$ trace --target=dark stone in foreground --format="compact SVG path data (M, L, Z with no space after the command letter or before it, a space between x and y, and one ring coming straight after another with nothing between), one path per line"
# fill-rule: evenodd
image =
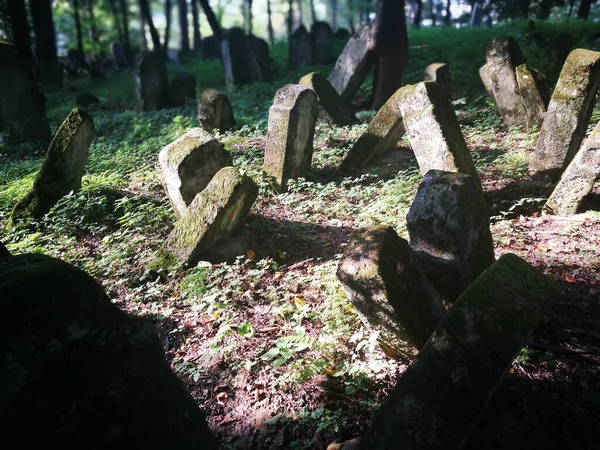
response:
M4 440L28 449L176 449L185 450L193 448L216 450L218 446L194 400L170 369L164 355L161 341L154 327L145 320L124 313L108 299L100 285L82 271L60 260L37 254L0 257L0 301L4 322L0 335L2 343L0 350L0 417Z
M556 283L538 272L526 262L513 254L506 254L480 276L462 295L446 314L416 359L402 376L375 418L361 442L360 449L394 450L401 449L459 449L463 443L517 354L530 337L541 317L545 303L561 290Z

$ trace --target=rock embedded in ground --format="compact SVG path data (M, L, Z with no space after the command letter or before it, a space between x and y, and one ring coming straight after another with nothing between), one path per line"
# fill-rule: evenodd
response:
M600 125L597 125L583 146L576 155L562 175L560 180L544 206L544 211L554 214L567 216L575 214L578 208L586 195L590 193L596 180L600 177Z
M252 206L258 195L258 187L248 176L240 174L238 170L232 167L225 167L216 174L205 189L198 193L188 208L188 212L178 220L166 243L166 251L187 265L195 264L204 253L218 242L224 239L232 232L242 226Z
M166 107L169 102L167 72L164 52L142 52L136 59L134 67L134 75L139 111L150 111Z
M356 118L326 78L315 72L302 76L298 84L314 91L318 98L320 105L335 124L341 126L347 125L356 122Z
M274 102L269 111L267 142L265 150L263 170L266 177L277 191L286 192L288 180L295 178L311 167L313 151L313 139L317 116L317 96L312 90L298 85L288 84L276 92Z
M481 190L479 177L450 101L441 85L434 82L422 82L415 85L408 85L397 91L398 105L408 137L423 176L431 169L464 173L472 176Z
M6 324L2 330L2 347L0 351L0 381L3 387L0 397L0 415L4 439L27 448L79 448L110 449L122 448L217 449L218 445L194 400L171 370L165 356L161 341L154 327L147 320L124 313L108 298L99 284L87 274L63 261L39 254L25 254L0 258L0 304ZM31 425L36 424L36 430L32 433Z
M77 191L81 186L81 179L88 159L89 149L95 135L95 130L92 118L83 109L73 109L61 125L53 139L43 161L32 187L24 197L15 205L8 223L9 228L17 222L32 219L40 219L63 197L73 191Z
M597 90L600 85L600 52L581 49L576 49L571 52L564 65L549 104L536 145L535 151L530 164L530 170L538 177L548 176L552 179L557 179L578 151L584 138L594 105Z
M159 155L160 177L177 217L182 217L196 196L200 192L207 186L214 176L218 172L224 167L233 165L231 156L215 138L200 128L194 128L162 149Z
M186 100L191 100L195 101L196 97L196 87L197 81L195 75L187 72L183 72L176 75L170 83L168 88L170 104L172 106L181 106L185 105Z
M442 63L434 63L426 67L424 74L424 81L432 81L436 82L441 85L448 98L451 99L452 97L452 84L450 70L448 64Z
M453 449L460 448L519 351L526 343L540 320L546 303L561 291L557 283L538 272L526 262L513 254L506 254L482 274L461 296L445 315L431 337L399 381L375 416L361 443L361 448L382 450L411 449Z
M408 243L397 235L391 227L381 226L354 230L336 272L348 297L363 322L369 329L380 332L378 342L386 354L393 358L414 358L434 330L445 312L443 305L422 270Z
M236 123L230 101L226 95L214 89L206 89L201 96L198 105L198 119L203 129L209 133L215 130L226 131L232 128Z
M419 188L406 218L406 225L409 233L411 246L416 254L427 277L439 293L452 302L486 269L494 262L494 248L489 223L488 210L478 184L472 176L460 173L431 170L425 176Z

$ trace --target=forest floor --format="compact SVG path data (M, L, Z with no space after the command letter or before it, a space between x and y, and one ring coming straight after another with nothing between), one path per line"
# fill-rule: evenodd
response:
M286 45L278 44L271 51L279 81L243 87L230 94L238 122L237 128L217 137L233 155L234 164L260 184L260 194L243 229L215 249L197 267L155 271L147 268L176 221L156 171L158 151L197 124L193 102L185 107L140 114L134 111L130 74L112 72L104 84L76 78L61 92L48 94L49 116L56 127L74 105L74 93L86 89L101 98L101 105L89 110L97 129L81 191L66 197L32 229L17 229L0 235L12 253L37 252L59 257L85 270L103 284L110 298L124 310L151 319L161 335L168 360L205 413L212 429L228 449L325 449L327 445L363 434L374 414L411 361L391 361L377 348L376 335L363 328L336 277L336 267L353 228L381 224L391 226L406 239L405 217L421 178L407 139L353 176L340 175L336 167L375 113L361 112L359 125L341 127L319 122L316 129L313 168L305 177L291 182L289 193L275 195L261 178L268 112L275 90L304 74L285 71ZM472 30L425 30L410 32L411 46L406 83L421 81L424 67L432 62L449 61L455 85L454 106L483 184L489 207L496 257L511 251L560 283L564 290L549 303L530 344L520 352L465 446L470 449L597 449L600 436L600 190L598 184L574 217L543 215L541 208L553 186L529 179L528 167L538 132L505 127L479 82L477 68L484 63L484 47L493 37L514 34L530 60L547 73L550 85L556 81L557 70L542 49L527 44L522 23L503 28ZM40 150L26 144L13 145L7 135L0 143L0 227L5 224L15 201L30 187L41 161ZM200 89L223 86L223 73L218 61L185 66L197 75ZM551 34L566 30L576 34L578 45L596 49L591 26L572 22L550 25L543 31ZM595 109L590 129L600 120L599 107ZM313 68L327 75L332 66ZM368 81L358 96L368 97Z

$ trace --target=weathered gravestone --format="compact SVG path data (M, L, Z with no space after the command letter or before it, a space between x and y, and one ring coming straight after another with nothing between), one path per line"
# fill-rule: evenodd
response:
M249 48L254 57L260 71L261 77L261 81L267 81L265 82L273 81L273 77L270 65L269 45L266 41L251 34L247 36L247 40Z
M523 106L525 110L525 124L526 128L539 127L542 125L548 102L548 93L543 81L543 75L534 69L528 67L527 64L522 64L516 67L515 72L518 87L522 100Z
M452 302L486 269L494 262L494 247L490 231L487 207L477 181L471 175L435 170L430 170L425 176L419 188L406 218L406 224L410 238L410 243L430 281L439 293Z
M198 105L198 118L203 129L209 133L215 130L225 131L235 126L236 122L234 118L233 110L230 102L227 96L214 89L206 89L201 96Z
M279 192L285 192L287 188L287 181L298 176L303 172L311 167L313 151L313 143L314 131L317 118L317 98L315 93L311 90L302 86L289 84L278 90L275 95L274 102L269 111L269 116L267 142L265 150L263 171L265 175Z
M334 37L335 39L346 40L350 38L351 34L349 30L344 28L339 28L334 32Z
M546 203L544 208L546 212L561 215L571 215L575 214L584 197L592 190L595 181L600 175L600 125L597 125L592 133L588 138L584 145L575 156L565 171L562 175L560 180Z
M205 189L196 195L186 214L177 221L174 229L167 238L166 250L178 259L188 265L196 263L199 259L208 249L234 231L242 226L252 206L258 195L258 187L248 176L240 174L238 170L232 167L225 167L216 174Z
M332 85L346 102L352 99L360 87L375 63L375 57L369 49L369 43L371 30L369 26L365 25L359 30L358 35L350 38L342 53L337 60L332 72L328 78Z
M64 196L80 188L82 175L88 158L89 148L95 135L95 130L92 118L83 109L73 109L63 122L53 139L31 189L15 206L9 220L8 227L12 226L15 222L32 218L40 219Z
M356 121L354 114L350 110L326 78L317 73L313 72L301 78L298 84L314 91L318 98L320 107L324 110L326 116L331 119L334 123L341 126L350 124Z
M226 85L229 89L256 81L261 81L263 80L261 71L254 54L251 49L246 36L242 29L236 27L224 31L221 43L221 57L225 70Z
M313 64L320 65L330 64L332 61L332 55L333 33L331 27L327 22L317 21L312 24L310 35L312 44L313 56Z
M198 193L202 191L209 183L215 174L224 167L233 165L231 156L217 140L200 128L194 128L162 149L159 155L160 177L177 217L185 215L187 208L192 202Z
M426 67L424 75L424 81L432 81L436 82L442 86L448 98L451 99L452 97L452 84L451 79L450 70L448 65L444 63L434 63Z
M196 78L193 74L186 72L178 73L169 84L168 88L170 104L173 106L184 106L186 99L192 100L196 100L196 86L197 82Z
M156 448L181 449L198 448L216 450L218 445L194 400L171 370L164 354L161 340L153 326L144 319L122 312L106 295L100 285L84 272L60 260L37 254L10 255L0 252L0 303L5 323L2 329L2 345L0 351L0 417L4 439L27 448L92 448L98 450Z
M407 357L413 359L435 329L445 312L443 305L422 270L408 243L397 235L391 227L381 226L354 230L337 269L337 274L348 297L364 324L373 331L380 331L378 341L386 354L392 358Z
M289 40L289 66L297 70L300 70L307 66L313 65L313 54L311 37L304 25L300 25L291 36Z
M50 131L45 109L45 97L38 88L36 83L26 65L18 54L14 46L0 42L0 132L11 131L11 135L24 139L40 140L45 145L50 137Z
M211 35L202 39L201 44L201 48L202 58L207 60L220 59L221 55L220 48L220 43L218 39L213 35Z
M165 55L161 52L146 52L139 55L136 59L134 74L136 90L139 108L142 111L149 111L166 107L169 101L167 73L165 62Z
M506 254L482 274L461 296L445 315L431 337L399 381L379 410L361 442L361 449L395 450L400 449L460 449L517 354L530 337L541 318L544 306L552 297L560 292L560 287L552 280L539 273L526 262L513 254Z
M535 152L530 164L530 169L539 177L548 176L553 179L557 179L563 169L567 166L581 145L591 116L595 100L596 93L600 84L600 52L581 49L575 49L569 56L562 70L557 84L548 107L536 145Z
M129 67L129 64L126 52L123 48L120 43L115 42L111 44L111 53L114 60L117 66L117 68L122 69Z
M423 176L432 169L464 173L473 176L474 181L480 186L480 181L479 177L450 101L441 85L434 82L422 82L415 85L409 85L402 88L397 91L398 106L403 118L403 123Z
M389 150L393 149L405 133L405 130L399 106L399 91L397 91L379 110L369 125L366 131L359 137L342 162L340 166L341 171L357 170L364 166L367 162L377 155Z

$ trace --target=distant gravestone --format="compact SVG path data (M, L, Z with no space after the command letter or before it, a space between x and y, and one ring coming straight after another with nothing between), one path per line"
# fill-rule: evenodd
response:
M159 155L160 177L177 217L182 217L198 193L202 191L209 183L215 174L224 167L233 165L231 156L217 140L200 128L194 128L162 149Z
M214 89L206 89L201 96L198 105L198 118L203 129L208 132L216 130L225 131L231 129L236 123L231 104L227 96Z
M443 63L435 63L430 65L425 69L424 80L427 81L432 81L436 82L442 86L448 98L451 99L452 97L452 84L450 72L448 64Z
M313 65L313 54L311 37L304 25L300 25L291 36L289 40L289 62L291 67L297 70L302 69L307 66Z
M111 53L114 60L116 64L119 69L124 69L129 67L128 59L125 51L120 43L115 42L111 44Z
M339 28L335 31L334 36L334 38L337 39L346 40L350 38L351 34L347 29L343 28Z
M275 95L273 104L269 111L267 142L265 150L263 171L265 175L279 192L285 192L287 188L287 181L298 176L303 172L311 167L313 151L313 141L315 126L317 118L317 98L315 93L311 90L302 86L289 84L278 90Z
M314 91L318 97L319 103L327 115L336 124L341 126L350 124L356 121L354 114L350 110L326 78L317 73L313 72L301 78L298 84Z
M82 109L73 109L61 125L53 139L31 189L14 207L8 225L10 227L17 222L29 219L40 219L64 196L80 188L82 175L88 158L89 148L95 135L95 130L92 118Z
M270 65L269 45L266 41L253 35L248 35L247 37L248 45L252 53L260 71L261 77L261 81L265 81L268 82L273 81L272 71Z
M67 54L70 64L75 70L79 70L86 69L88 65L84 55L80 51L76 49L69 49Z
M547 110L536 145L535 152L530 164L530 170L539 177L547 176L555 180L572 159L582 143L593 109L596 93L600 84L600 52L581 49L576 49L569 55L561 73Z
M226 82L228 89L247 84L253 81L257 81L257 77L261 77L260 70L249 48L246 37L243 30L239 28L232 28L223 32L223 39L221 43L221 57L224 65Z
M369 42L371 29L368 25L364 25L359 31L358 35L350 38L342 53L339 57L332 72L328 78L332 85L346 102L352 99L360 87L375 63L375 59L369 48Z
M434 82L422 82L415 85L409 85L402 88L398 91L398 105L403 118L404 126L421 171L424 176L431 169L464 173L471 175L476 183L480 186L480 181L479 177L450 101L441 85Z
M544 307L561 290L557 283L538 272L526 262L513 254L505 254L480 276L447 312L415 360L401 377L381 408L377 412L373 421L362 440L360 448L384 450L411 449L460 449L519 351L527 342L541 318Z
M208 60L220 59L221 55L220 48L220 42L215 36L211 35L202 39L201 44L201 48L202 58Z
M408 243L397 235L391 227L380 226L355 230L352 234L337 269L337 275L350 301L365 325L373 331L380 331L378 341L386 354L393 358L407 357L413 359L433 332L444 314L445 309L437 295L421 269Z
M575 214L585 196L590 193L593 187L595 180L600 177L600 125L597 125L583 146L577 153L566 169L557 185L547 201L544 208L546 212L561 215L571 215Z
M100 100L94 95L88 92L81 92L76 95L75 99L76 103L79 107L86 108L92 105L101 103L100 102Z
M0 42L0 132L10 131L16 138L38 140L46 145L50 137L50 131L45 109L46 99L39 89L29 70L13 46L5 43Z
M196 89L197 81L195 75L187 72L182 72L177 74L169 84L169 94L170 104L173 106L181 106L185 105L186 99L196 101Z
M198 193L188 208L188 212L177 221L174 229L167 238L166 250L172 254L180 261L190 265L196 263L203 254L214 245L242 226L252 206L258 195L258 186L246 175L241 175L238 170L232 167L225 167L218 172L204 190Z
M480 188L475 178L470 175L436 170L430 170L426 174L417 192L406 219L406 225L409 233L411 246L415 252L427 276L438 292L452 302L487 268L494 262L494 249L489 224L488 210Z
M330 64L332 61L332 56L333 34L331 27L327 22L317 21L312 24L310 34L313 52L313 64L322 65Z
M136 60L134 75L139 108L142 111L149 111L159 109L168 105L168 88L167 71L165 63L165 55L161 52L146 52L139 55Z

